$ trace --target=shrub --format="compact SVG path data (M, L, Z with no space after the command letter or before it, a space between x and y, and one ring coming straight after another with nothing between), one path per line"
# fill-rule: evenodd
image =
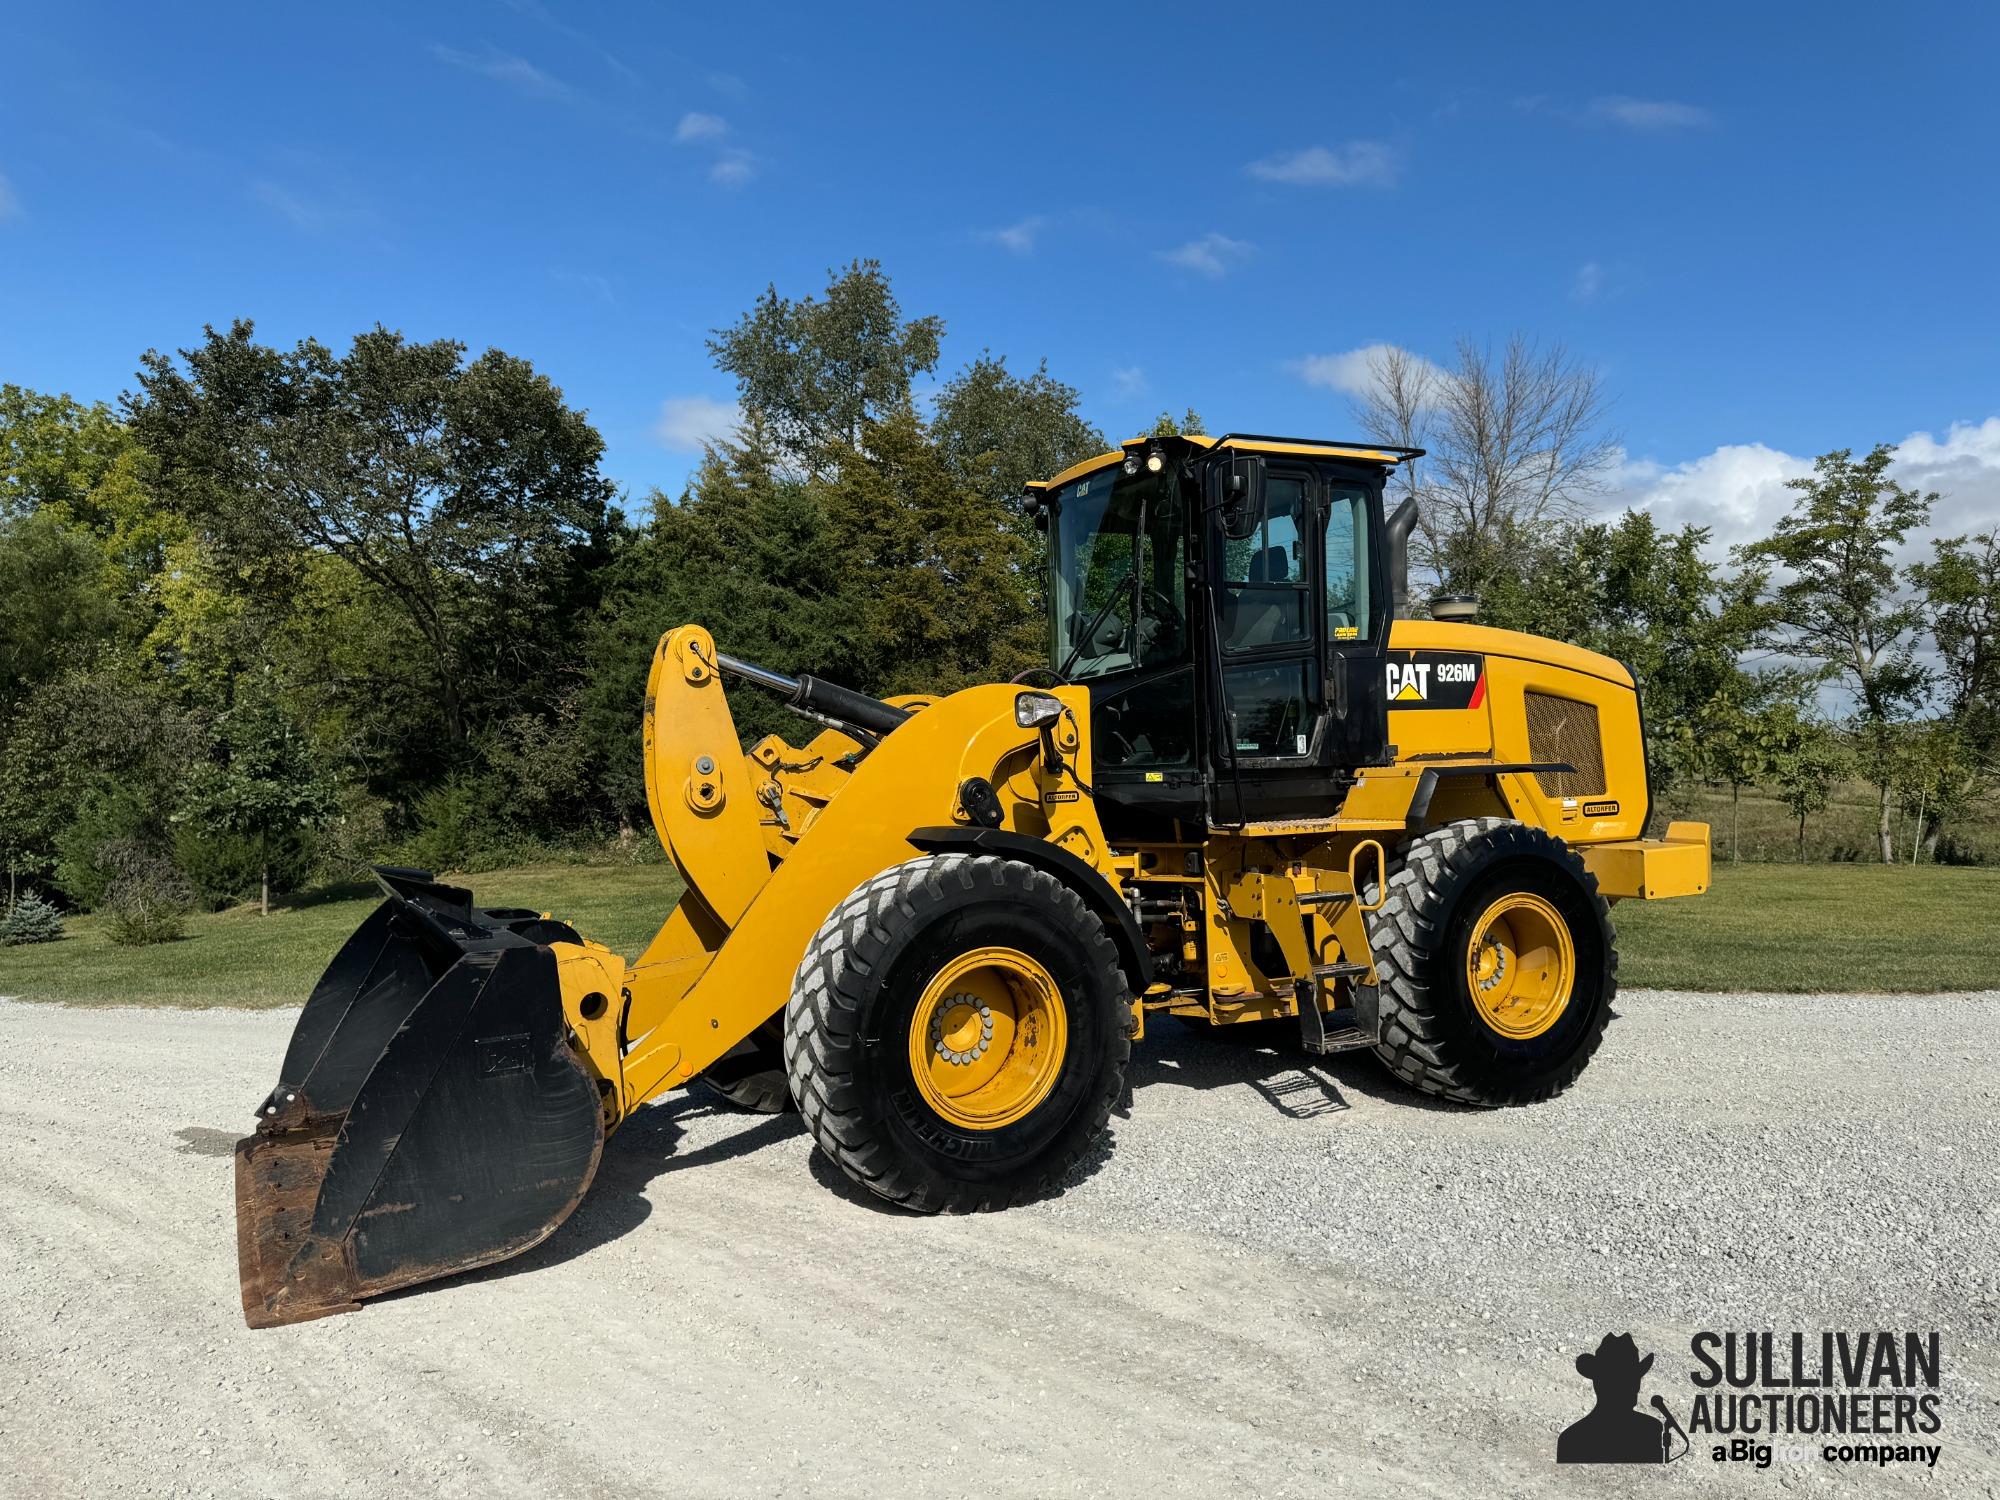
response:
M153 847L139 841L115 841L106 845L101 858L112 874L103 905L106 933L111 942L128 947L175 941L185 934L185 919L194 899L194 888L175 864Z
M13 946L59 940L64 934L60 912L53 904L33 893L21 895L0 918L0 946Z
M435 871L464 870L474 853L497 839L496 797L493 788L474 778L456 777L418 797L413 808L417 831L404 841L398 852L400 862Z
M95 910L103 905L119 871L114 867L117 852L157 840L157 817L138 795L128 789L111 788L92 792L82 799L73 817L57 837L54 883L80 909Z
M258 899L266 855L275 891L297 890L307 882L314 868L315 852L311 830L300 829L269 839L267 848L255 835L200 828L183 822L174 829L173 845L174 862L190 879L202 903L211 908Z

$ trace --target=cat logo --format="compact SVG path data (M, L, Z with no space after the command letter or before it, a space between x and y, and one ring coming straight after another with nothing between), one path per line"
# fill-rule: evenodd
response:
M1401 662L1392 661L1387 664L1389 698L1391 702L1422 702L1427 700L1431 663L1413 660Z
M1463 710L1480 708L1485 700L1484 658L1474 653L1427 651L1391 651L1386 662L1388 704L1393 709Z

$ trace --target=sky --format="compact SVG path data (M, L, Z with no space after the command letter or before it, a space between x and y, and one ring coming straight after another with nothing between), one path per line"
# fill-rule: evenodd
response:
M1265 5L621 5L533 0L351 4L9 7L0 12L0 381L115 401L144 352L193 344L203 325L249 316L267 341L344 340L374 324L526 356L593 417L634 510L655 486L675 493L735 396L704 344L769 285L802 296L857 256L880 259L908 315L938 313L948 325L943 376L985 349L1078 386L1086 415L1117 438L1192 405L1213 429L1347 436L1358 351L1389 343L1444 360L1458 339L1558 341L1603 372L1624 457L1601 502L1714 526L1717 547L1757 534L1819 451L1898 442L1902 478L1943 492L1942 530L2000 522L2000 90L2000 8L1969 5Z

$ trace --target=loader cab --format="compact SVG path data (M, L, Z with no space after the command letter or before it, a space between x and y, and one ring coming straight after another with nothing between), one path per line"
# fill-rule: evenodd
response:
M1385 648L1392 614L1382 506L1383 479L1402 454L1364 446L1234 436L1140 439L1031 491L1030 510L1050 536L1050 665L1061 679L1086 685L1091 693L1093 762L1100 815L1114 838L1172 838L1174 829L1332 815L1355 768L1386 761Z

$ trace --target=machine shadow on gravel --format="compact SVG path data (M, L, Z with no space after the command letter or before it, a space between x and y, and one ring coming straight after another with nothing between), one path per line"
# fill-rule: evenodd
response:
M1351 1107L1350 1096L1390 1103L1398 1107L1454 1114L1467 1113L1470 1107L1433 1097L1405 1084L1361 1050L1317 1057L1303 1050L1295 1021L1248 1022L1225 1028L1162 1025L1143 1051L1135 1052L1128 1079L1135 1090L1153 1086L1172 1086L1203 1090L1239 1086L1253 1089L1282 1114L1295 1119L1342 1113Z
M698 1095L682 1094L637 1111L605 1151L591 1196L546 1241L517 1257L455 1278L467 1282L495 1281L560 1265L622 1238L647 1222L654 1210L645 1190L657 1179L672 1172L716 1164L748 1155L804 1132L804 1125L795 1113L755 1117L716 1107ZM745 1122L745 1129L691 1151L678 1150L688 1121L713 1116ZM386 1302L425 1291L421 1285L393 1292L378 1300Z

